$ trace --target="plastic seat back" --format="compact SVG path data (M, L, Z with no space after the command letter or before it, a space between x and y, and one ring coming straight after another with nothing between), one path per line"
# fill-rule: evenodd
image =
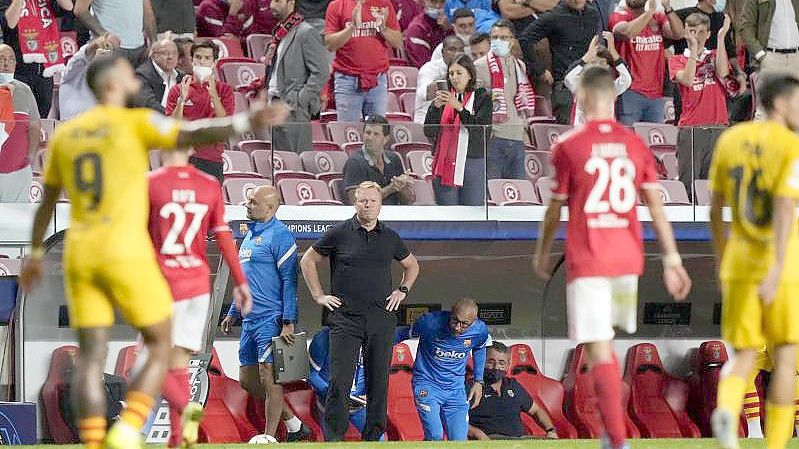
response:
M667 377L656 347L648 342L632 346L628 351L624 378L630 387L630 395L629 410L631 417L645 438L679 438L683 436L674 413L671 409L664 396L664 390L666 386Z
M388 427L387 431L389 440L406 441L423 441L424 433L415 403L412 385L412 377L413 357L409 347L404 342L394 345L389 377L388 394Z
M541 203L533 183L528 180L506 179L492 179L488 181L488 188L489 198L497 204L501 206L520 205L540 205Z

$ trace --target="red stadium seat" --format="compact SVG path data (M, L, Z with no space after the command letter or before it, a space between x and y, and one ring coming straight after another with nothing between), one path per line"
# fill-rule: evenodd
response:
M320 121L312 121L311 124L312 140L316 142L325 142L330 141L330 137L327 132L325 125Z
M424 433L420 419L416 410L412 382L413 357L409 347L404 342L394 345L389 377L387 417L388 417L387 434L389 440L398 441L423 441Z
M249 62L231 62L220 67L223 81L234 87L241 85L248 85L257 78L263 78L265 75L265 65L261 63Z
M277 185L281 180L290 179L309 179L311 180L318 179L315 175L309 172L304 171L282 170L274 170L274 185Z
M641 122L633 125L634 130L644 141L650 147L656 146L662 148L671 147L676 150L678 134L678 128L672 125L655 123L645 123Z
M433 157L430 151L409 151L406 155L408 165L410 169L410 173L422 179L429 179L432 175L432 171Z
M541 177L536 182L536 191L537 191L542 204L543 205L548 205L552 196L552 189L555 185L555 179L548 177Z
M415 106L416 92L405 92L399 95L399 101L402 107L403 112L413 115L415 114Z
M414 67L404 66L390 66L387 73L388 81L388 90L397 94L401 94L409 92L415 92L418 73L418 69Z
M695 205L700 206L709 206L711 201L711 195L709 187L709 180L704 180L698 179L693 181L694 201Z
M363 123L330 122L326 125L332 141L340 145L343 149L345 144L352 143L362 143Z
M339 178L333 179L328 182L329 187L333 198L334 199L343 203L347 203L346 195L344 191L343 180L344 179Z
M29 203L39 203L42 201L44 192L44 187L41 176L33 176L32 179L29 190Z
M294 413L312 432L312 436L311 441L324 442L324 434L321 423L318 422L313 411L315 407L316 399L313 390L308 389L289 392L284 392L284 399Z
M342 152L342 148L337 144L331 141L312 141L312 147L313 151L329 151Z
M245 178L233 177L224 180L223 185L227 204L242 204L247 201L253 190L257 187L263 185L272 185L272 182L268 179L247 177Z
M272 151L272 165L275 171L276 170L303 171L303 167L301 161L300 156L296 153L288 151Z
M300 154L303 165L305 171L316 174L335 172L342 173L348 157L343 151L307 151Z
M664 205L690 205L691 203L683 183L679 181L661 180L657 182L659 183L662 200Z
M525 151L525 171L528 180L534 183L540 178L546 176L553 176L554 172L551 161L551 153L544 151Z
M265 55L268 45L272 42L273 38L270 34L251 34L246 37L246 44L249 57L258 62L262 62L261 60Z
M391 125L391 135L393 144L397 144L420 143L429 144L429 141L425 135L423 125L411 122L412 123L395 123Z
M656 347L650 343L640 343L628 349L624 379L630 387L630 399L628 408L632 419L639 429L644 438L679 438L684 436L676 415L669 405L665 397L665 390L667 385L668 377L664 369Z
M0 277L7 276L17 276L21 273L22 260L20 259L2 258L0 261Z
M322 123L328 123L332 122L337 121L337 112L334 110L326 110L328 111L324 111L320 112L320 117L319 121Z
M489 198L497 204L501 206L514 206L541 205L541 202L535 190L533 183L527 180L505 179L493 179L488 181L488 188Z
M419 206L431 206L436 205L435 194L431 182L426 180L419 179L415 179L413 186L413 200L410 205Z
M392 92L388 92L387 98L386 113L395 112L405 112L401 108L397 96Z
M530 126L532 136L534 140L534 145L538 151L550 151L552 145L557 142L561 134L563 134L572 129L572 126L568 125L553 124L547 123L535 123Z
M71 345L66 345L55 349L51 356L47 377L40 391L43 431L57 444L71 444L79 442L78 437L70 428L62 415L60 406L62 393L71 374L77 363L79 347Z
M530 120L531 123L555 123L555 119L553 115L552 108L551 104L548 98L543 96L535 96L535 103L534 116Z
M238 147L241 142L255 141L256 140L269 143L271 149L271 128L266 128L257 133L250 131L230 137L227 142L228 150L239 150L246 151Z
M64 56L65 60L73 55L79 50L79 46L77 40L77 32L73 31L61 31L61 37L60 42L63 58Z
M564 389L560 382L542 375L535 360L533 353L529 346L522 344L517 344L510 347L510 357L509 372L525 389L539 406L546 410L552 421L560 438L577 438L578 434L576 430L563 414Z
M692 374L689 380L690 384L689 396L687 409L692 419L697 425L701 432L702 436L711 437L712 433L710 423L711 414L716 407L718 384L722 367L728 360L728 356L724 342L715 340L703 342L696 351L692 365ZM742 414L742 424L739 428L739 436L746 437L745 418Z
M272 146L270 141L260 140L240 140L237 145L238 151L242 151L250 154L256 150L263 150L267 151L271 153Z
M271 179L274 175L272 167L272 152L268 150L253 150L250 154L251 161L255 172L261 174L261 175Z
M393 124L399 122L401 123L406 122L413 122L413 116L409 114L402 112L386 112L385 117L388 122Z
M281 193L285 204L292 205L341 205L342 203L333 199L327 185L324 181L315 179L298 179L293 178L277 180L277 186Z
M225 174L236 173L237 175L244 174L251 174L259 176L254 171L249 154L243 151L227 150L222 153L223 167L223 171Z
M195 42L210 40L216 44L219 49L219 56L220 60L226 58L241 58L245 57L241 44L241 42L238 38L223 36L221 37L215 37L197 38Z
M677 180L679 177L679 165L676 153L669 152L667 153L663 153L659 155L658 162L662 165L664 173L663 174L666 180Z
M121 377L127 381L131 374L132 369L134 368L136 359L138 355L138 349L137 345L131 345L121 348L118 354L114 372L116 375Z

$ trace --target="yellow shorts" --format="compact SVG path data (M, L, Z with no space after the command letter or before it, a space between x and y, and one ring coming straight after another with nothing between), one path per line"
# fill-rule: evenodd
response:
M114 307L118 309L123 319L135 328L139 329L148 327L170 318L172 314L172 297L167 284L155 260L117 262L110 264L99 265L76 262L71 264L65 260L65 286L69 315L70 327L75 328L111 327L114 323Z
M767 308L763 305L758 295L759 282L747 281L722 281L723 306L721 328L722 338L737 349L761 349L767 344L774 346L782 344L799 342L799 302L796 297L799 293L799 282L782 283L773 302Z

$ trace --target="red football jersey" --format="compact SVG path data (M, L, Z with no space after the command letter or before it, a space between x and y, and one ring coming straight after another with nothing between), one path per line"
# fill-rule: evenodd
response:
M224 208L220 184L216 179L190 166L168 166L150 173L149 186L150 209L149 230L161 269L171 288L174 300L179 301L210 293L210 274L206 254L206 236L210 233L229 229L224 219Z
M664 13L656 13L646 27L636 36L631 39L616 40L616 48L621 57L627 64L633 80L630 89L649 98L658 98L663 96L663 88L665 73L665 66L663 62L665 51L665 45L663 35L663 30L668 20ZM612 13L609 19L609 28L612 29L621 22L630 22L639 17L627 8L622 10Z
M682 110L678 126L728 125L728 112L726 100L727 88L722 80L717 77L715 64L716 50L705 50L699 58L696 65L696 73L691 87L687 87L675 81L680 93L682 104ZM670 78L674 80L678 72L687 66L688 59L684 54L672 56L669 60Z
M554 147L552 161L556 171L553 198L568 200L569 215L566 244L566 263L569 279L598 276L607 277L636 274L641 274L643 267L642 227L638 220L636 208L639 191L643 188L658 186L655 160L651 152L637 134L612 121L592 121L562 137Z

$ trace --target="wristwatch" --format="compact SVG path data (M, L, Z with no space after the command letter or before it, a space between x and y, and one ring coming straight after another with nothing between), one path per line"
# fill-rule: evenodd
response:
M664 8L664 13L667 15L672 13L673 11L674 13L674 9L672 8L668 9L670 10L665 10Z
M295 320L282 320L282 325L291 325L295 324Z
M409 293L409 289L407 286L403 285L401 285L397 290L407 295Z

